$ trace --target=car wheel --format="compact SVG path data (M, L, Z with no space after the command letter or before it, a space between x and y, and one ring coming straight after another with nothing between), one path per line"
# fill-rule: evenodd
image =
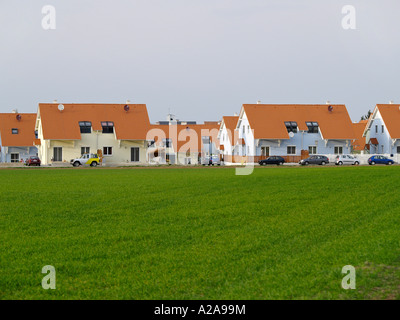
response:
M305 161L307 162L304 162L304 165L309 165L309 162Z
M339 161L338 165L343 165L343 162L341 161Z
M325 165L327 163L323 161L322 160L321 165Z
M355 165L359 165L359 162L357 161L353 164Z
M375 165L375 162L373 161L372 160L371 165Z
M91 163L91 165L92 167L96 167L97 166L97 162L95 161Z
M283 165L283 162L281 162L277 165Z
M76 160L73 164L74 167L79 167L80 163L77 161Z
M392 165L393 163L392 162L388 162L388 165Z

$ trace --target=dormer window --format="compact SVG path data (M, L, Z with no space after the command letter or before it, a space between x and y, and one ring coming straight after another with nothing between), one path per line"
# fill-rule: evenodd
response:
M91 133L91 122L87 121L81 121L80 123L79 121L80 131L82 133Z
M114 123L109 121L103 121L105 122L101 122L102 128L102 133L114 133Z
M306 124L308 128L308 133L318 133L318 123L316 122L306 122Z
M291 122L285 122L285 125L287 129L287 132L290 133L290 132L297 133L297 122L289 121Z
M18 129L16 128L12 128L12 134L18 134Z

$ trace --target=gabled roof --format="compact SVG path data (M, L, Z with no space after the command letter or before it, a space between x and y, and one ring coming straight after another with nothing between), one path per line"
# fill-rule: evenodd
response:
M318 122L320 130L324 139L331 139L346 140L355 138L352 127L352 123L347 111L345 105L331 105L332 111L328 110L329 105L289 105L255 104L244 104L241 113L244 111L254 132L255 139L290 139L284 122L291 121L297 122L299 130L308 130L306 123L310 121Z
M360 150L358 151L364 150L365 146L366 143L365 138L363 135L365 128L367 124L368 120L362 120L357 123L354 123L352 124L354 133L356 137L352 144L354 150Z
M18 146L18 147L22 146L26 147L34 145L35 135L35 126L36 114L30 113L2 113L0 116L0 133L2 146ZM12 134L12 128L18 129L18 134ZM17 120L17 115L20 115L20 120Z
M391 138L394 139L400 139L400 105L398 104L377 104L376 106L378 109L380 113L388 131Z
M217 137L220 125L217 121L215 124L208 124L212 122L208 122L207 124L183 125L151 125L151 129L157 129L163 131L163 136L167 139L171 139L173 148L175 152L181 152L190 149L190 152L201 152L202 144L202 136L209 136L211 133L211 141L215 144L216 148L219 148L219 141ZM151 131L151 134L147 135L147 140L154 140L159 143L161 139L160 135L157 135L157 131ZM183 148L181 147L186 146Z
M239 135L234 133L237 131L235 131L239 116L224 116L222 120L221 127L224 123L227 130L228 136L232 146L233 146L236 144L238 136Z
M150 125L147 109L145 104L128 104L130 110L126 111L124 109L125 104L63 104L64 110L60 111L58 108L59 103L39 103L38 117L41 119L44 139L61 140L77 140L81 139L79 121L91 121L93 131L102 130L101 121L110 121L114 123L114 128L117 140L144 140Z

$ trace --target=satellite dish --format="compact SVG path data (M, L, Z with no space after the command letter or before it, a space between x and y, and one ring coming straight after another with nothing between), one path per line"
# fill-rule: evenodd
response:
M331 112L333 111L333 108L330 104L328 107L328 111Z
M22 117L21 116L20 114L17 114L16 117L17 120L20 121Z
M292 138L294 137L294 133L293 132L289 132L289 137Z
M64 110L64 105L63 104L59 104L58 107L59 110L62 111Z
M125 105L124 108L125 111L128 112L130 108L129 105Z

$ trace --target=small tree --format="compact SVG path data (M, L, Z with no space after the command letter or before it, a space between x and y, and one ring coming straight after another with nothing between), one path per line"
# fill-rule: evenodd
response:
M368 113L360 117L362 118L359 120L368 120L372 112L370 111L372 110L368 110Z

